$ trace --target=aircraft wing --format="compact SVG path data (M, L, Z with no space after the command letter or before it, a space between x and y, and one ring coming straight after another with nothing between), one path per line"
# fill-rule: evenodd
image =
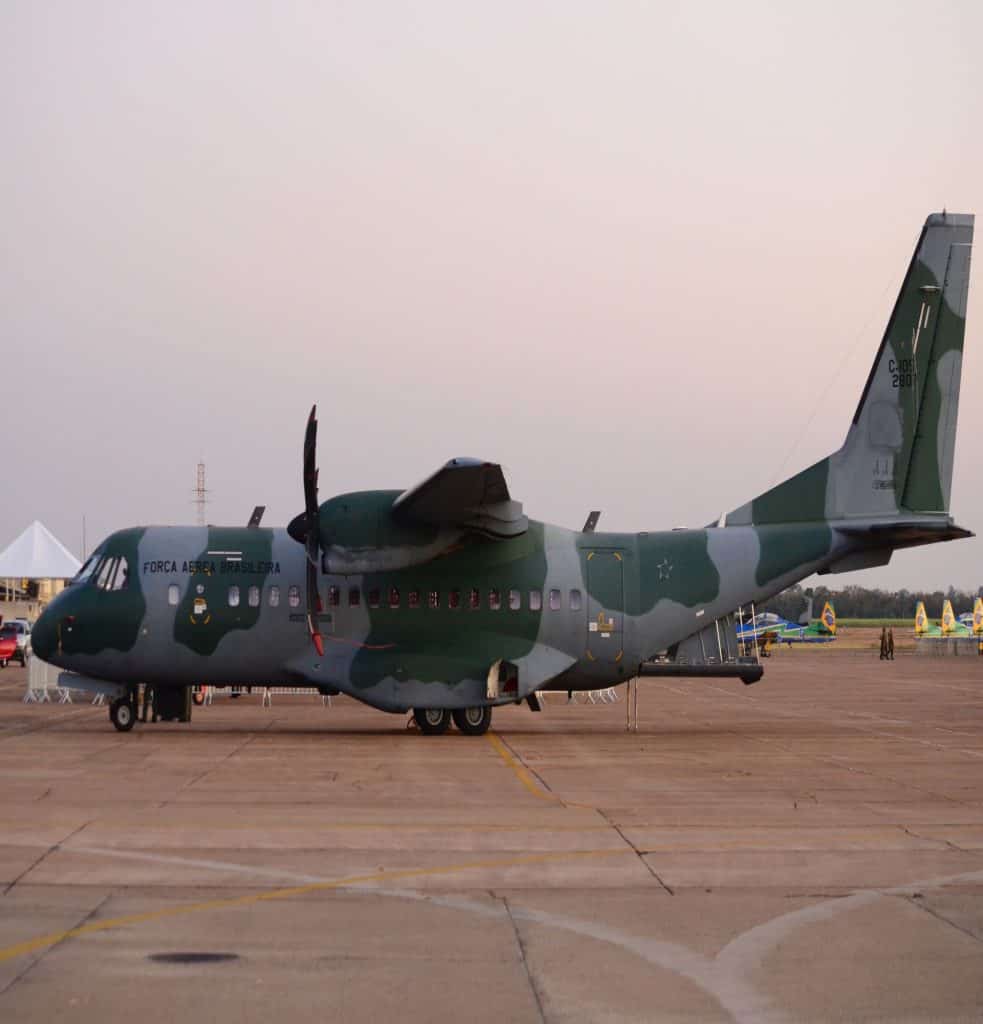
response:
M477 531L496 538L507 538L522 535L528 528L528 518L523 514L521 502L512 500L500 465L470 458L458 458L451 460L424 481L400 495L393 504L393 512L397 517L438 526L456 526Z

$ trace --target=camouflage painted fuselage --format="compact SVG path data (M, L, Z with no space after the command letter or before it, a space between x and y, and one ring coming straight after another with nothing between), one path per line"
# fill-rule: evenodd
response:
M967 536L948 516L973 226L968 215L933 214L927 220L844 444L838 451L703 529L633 534L577 532L526 519L495 464L456 459L415 489L342 495L312 508L321 563L317 576L324 654L317 653L306 624L305 550L298 532L255 528L139 528L115 533L100 547L93 576L70 587L52 603L34 629L34 649L47 661L89 676L121 683L303 685L344 692L381 709L460 708L518 700L537 690L595 688L631 679L642 662L675 646L739 607L760 601L815 572L836 572L886 564L895 549ZM496 696L489 677L495 665L507 666L504 688Z
M489 668L499 658L517 666L517 690L499 697L499 704L544 688L594 688L624 682L644 660L678 642L739 605L761 600L845 554L852 546L826 523L627 534L576 532L532 521L523 536L508 540L466 539L442 556L405 569L343 575L321 574L325 655L319 658L309 639L301 597L304 575L304 550L281 529L150 527L117 532L101 546L95 558L124 557L131 568L125 589L104 590L91 580L67 588L49 607L34 636L45 660L99 679L156 684L307 685L339 690L384 710L484 705ZM339 603L328 605L334 587Z

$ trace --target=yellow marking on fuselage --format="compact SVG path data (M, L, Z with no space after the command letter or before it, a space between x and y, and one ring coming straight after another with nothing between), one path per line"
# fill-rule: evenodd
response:
M487 732L486 738L504 761L531 794L539 799L558 803L558 798L546 792L536 783L526 767L517 759L499 737L493 732Z
M436 876L470 870L484 870L533 864L565 858L580 858L635 854L632 848L608 850L573 851L562 853L549 853L458 864L441 867L387 871L348 877L332 881L318 882L235 897L227 897L91 922L68 930L44 935L0 949L0 963L38 951L69 939L148 922L206 911L253 905L265 901L272 901L326 891L372 883Z

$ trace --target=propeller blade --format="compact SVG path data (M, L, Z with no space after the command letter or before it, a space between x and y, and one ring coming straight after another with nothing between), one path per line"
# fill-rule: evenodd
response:
M307 619L310 636L318 655L323 657L324 651L323 641L319 628L317 616L322 610L322 606L317 581L317 566L308 559L307 568L307 587L308 609ZM313 594L314 600L310 600Z
M317 422L315 405L311 410L305 434L303 460L303 473L305 502L304 525L304 538L307 565L306 582L307 621L311 639L319 656L323 656L324 650L318 617L322 610L318 581L318 561L320 554L319 508L318 501L318 471L316 465Z

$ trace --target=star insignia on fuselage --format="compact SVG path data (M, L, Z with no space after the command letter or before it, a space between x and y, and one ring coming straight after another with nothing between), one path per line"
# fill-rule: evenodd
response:
M656 566L658 573L658 577L660 581L669 580L673 567L672 563L666 557Z

